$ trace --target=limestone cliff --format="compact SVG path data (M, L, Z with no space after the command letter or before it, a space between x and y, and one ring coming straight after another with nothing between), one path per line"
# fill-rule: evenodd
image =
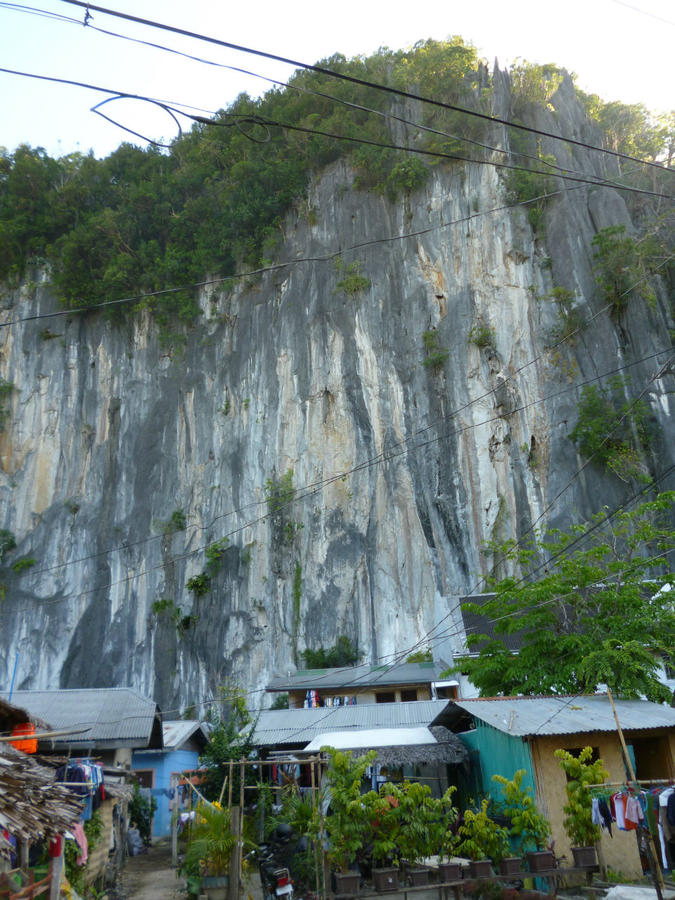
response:
M577 418L580 384L629 365L631 398L645 392L653 438L641 464L656 477L675 462L672 374L654 377L666 360L673 323L666 283L657 275L651 279L654 301L634 296L619 317L609 314L595 284L591 239L599 229L632 221L621 191L558 181L536 237L523 207L508 205L501 171L489 166L437 166L425 187L397 201L354 189L349 165L340 161L314 177L307 199L285 222L277 267L255 277L211 286L201 294L202 316L181 343L166 347L148 313L121 322L99 312L30 320L58 309L44 271L5 296L2 321L22 320L1 329L0 375L13 384L0 443L0 525L15 534L18 546L4 561L0 672L7 685L18 652L17 688L133 685L169 709L205 700L228 678L254 690L294 666L299 651L349 635L372 662L399 653L434 632L436 653L447 656L462 637L456 597L477 589L492 561L480 555L484 540L522 535L537 518L561 527L619 503L639 487L582 460L569 436ZM551 110L531 110L533 125L599 142L566 80L554 96ZM560 313L550 293L557 286L574 293L574 306L590 323L575 339L549 350ZM541 149L579 172L617 175L598 154L543 139ZM509 111L508 80L495 73L495 113ZM229 543L212 548L210 569L204 548L227 536ZM17 572L10 565L20 559L36 560Z

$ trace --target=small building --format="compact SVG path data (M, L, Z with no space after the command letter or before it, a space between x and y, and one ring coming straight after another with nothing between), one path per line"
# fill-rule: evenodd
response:
M461 786L466 797L498 792L492 780L493 773L511 778L518 769L526 770L524 784L532 788L538 808L550 821L556 855L566 854L571 861L570 844L563 828L566 777L554 755L555 750L561 748L574 753L589 745L610 773L609 783L622 786L626 778L619 737L611 705L606 694L588 696L524 697L490 698L452 701L448 706L447 717L452 729L468 748L471 779ZM616 709L637 777L647 787L675 779L675 709L643 700L615 701ZM637 877L643 873L635 835L614 828L612 837L603 832L602 845L608 866L627 877Z
M20 709L0 699L0 731L10 732L13 725L31 723L37 727L37 750L51 749L51 753L40 756L29 756L5 742L0 742L0 828L4 828L19 841L19 860L25 865L28 857L27 848L30 843L64 834L71 836L74 824L80 821L87 808L88 800L77 790L82 785L73 781L73 789L58 781L58 769L67 762L66 756L53 754L52 743L74 735L59 735L52 721L52 710L42 701L25 703L26 696L34 692L13 692L12 699L20 697L25 708ZM114 778L105 780L105 797L98 807L102 825L102 835L96 847L89 851L84 880L87 885L107 879L116 880L126 858L127 807L134 788L123 783L123 777L117 769ZM53 718L65 726L59 730L68 731L75 725L66 723L63 706L56 705ZM0 836L0 856L6 856L10 849ZM30 751L34 752L35 739L18 741L18 746L30 744ZM39 733L56 732L51 738L41 738ZM48 725L44 719L51 718Z
M141 786L150 790L157 803L157 807L153 820L153 837L170 835L172 811L179 808L180 799L178 789L182 773L192 771L198 767L199 757L208 741L208 735L205 728L198 720L178 720L163 723L163 747L159 749L146 749L133 751L132 760L132 769Z
M457 696L458 681L443 678L442 673L450 667L444 660L419 662L406 662L393 665L365 665L324 669L300 669L287 675L274 678L267 686L267 692L277 694L288 693L290 709L411 702L453 698Z
M54 731L71 732L39 741L38 747L41 753L77 756L97 756L107 766L130 767L132 752L138 749L162 749L162 727L160 710L154 701L129 688L87 688L89 689L33 690L13 691L13 701L27 711L31 717L47 721ZM7 698L6 694L0 692L0 698Z
M310 708L261 711L250 738L262 758L292 758L297 761L296 772L293 776L301 788L310 785L310 774L302 772L302 760L319 752L325 746L347 749L359 756L372 749L377 751L371 774L373 788L378 781L419 778L432 786L436 795L457 781L456 769L466 762L468 754L463 744L445 725L446 700L422 700L394 703L359 704L334 707L329 711L324 708ZM286 770L279 770L279 778L283 779Z

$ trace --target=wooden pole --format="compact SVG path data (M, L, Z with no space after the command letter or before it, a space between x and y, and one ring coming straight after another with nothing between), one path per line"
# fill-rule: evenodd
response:
M240 892L238 875L240 870L241 860L241 809L238 806L230 807L230 816L232 832L235 840L230 860L230 875L228 889L228 900L238 900Z
M231 760L229 763L229 771L228 778L229 782L228 793L228 807L231 808L232 804L232 786L233 778L232 780L233 770L233 763Z
M663 891L665 887L661 867L659 864L653 839L650 829L646 826L648 856L658 900L663 900ZM620 741L626 771L633 783L637 783L636 775L630 758L621 727L611 691L608 686L607 693L612 709Z
M61 851L59 856L50 859L49 868L50 881L49 890L49 900L59 900L61 882L64 864L63 845L65 841L65 837L61 837Z
M311 791L313 812L316 817L317 814L316 778L315 763L313 759L310 764L311 784ZM320 893L319 857L319 848L315 841L314 855L315 869L315 892L318 897Z
M241 894L241 887L243 880L242 874L243 858L243 826L244 814L245 794L244 790L245 778L245 767L242 760L240 763L240 799L239 803L240 815L240 825L238 845L239 849L238 856L238 867L237 872L238 890Z

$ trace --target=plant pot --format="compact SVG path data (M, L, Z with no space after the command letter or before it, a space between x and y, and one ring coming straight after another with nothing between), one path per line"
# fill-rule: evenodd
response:
M544 850L545 851L528 852L527 857L528 867L530 872L538 872L554 868L555 862L552 851Z
M442 882L450 882L462 879L462 867L460 863L443 862L439 864L439 875Z
M508 876L521 874L522 870L522 857L511 857L500 860L499 865L499 870L500 874Z
M587 846L583 847L571 847L575 867L579 867L583 868L590 867L594 867L597 863L596 848L593 846Z
M477 878L484 877L488 877L492 875L492 870L491 861L488 859L483 859L481 860L472 860L469 865L470 877Z
M430 871L428 867L416 867L408 869L408 877L412 886L423 886L429 884L430 876Z
M399 889L399 877L398 869L394 867L384 867L382 868L373 868L372 873L374 886L376 891L381 892L394 891Z
M355 871L347 872L334 872L333 877L334 893L340 895L353 895L358 894L360 886L360 873Z
M204 876L201 880L201 891L210 900L227 900L229 885L229 875L225 874L220 876Z

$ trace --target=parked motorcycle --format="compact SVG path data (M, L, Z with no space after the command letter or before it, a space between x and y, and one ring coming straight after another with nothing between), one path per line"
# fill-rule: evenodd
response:
M291 873L292 869L293 856L302 849L300 845L303 839L297 839L290 825L280 824L276 828L268 844L261 844L258 851L260 878L263 891L264 900L294 900L294 885Z

